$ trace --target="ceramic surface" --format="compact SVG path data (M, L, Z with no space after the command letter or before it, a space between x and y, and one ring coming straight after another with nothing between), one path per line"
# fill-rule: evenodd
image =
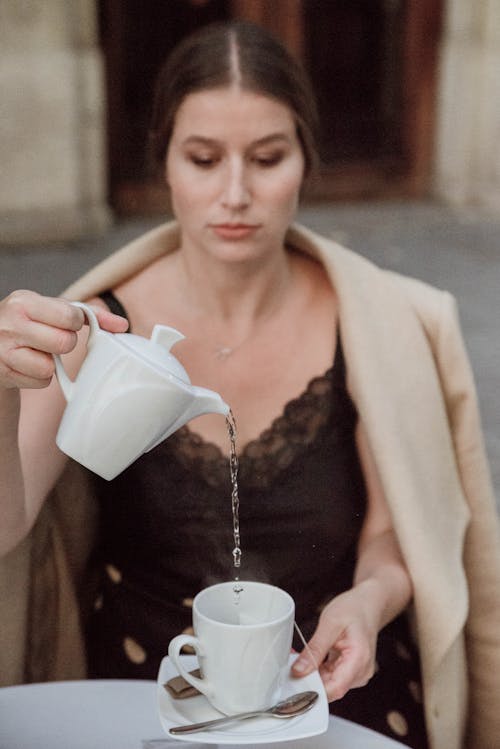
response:
M294 718L284 720L266 716L239 722L208 731L170 737L172 739L188 742L196 741L201 744L236 745L243 744L250 745L267 744L295 740L322 734L328 730L329 716L327 699L321 680L317 672L299 679L287 677L282 687L280 699L300 691L313 690L319 692L319 699L310 711ZM170 697L163 684L179 673L167 655L162 661L158 676L158 707L161 725L167 734L171 727L221 717L220 713L214 709L203 695L177 700ZM188 671L197 667L197 659L193 656L181 656ZM289 660L290 666L296 656L292 655Z

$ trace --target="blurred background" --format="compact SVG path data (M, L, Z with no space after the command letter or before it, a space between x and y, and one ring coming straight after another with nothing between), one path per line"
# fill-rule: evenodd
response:
M457 295L466 339L478 385L487 442L496 486L500 488L500 402L497 385L500 371L500 137L500 0L189 0L0 0L0 298L20 286L54 294L104 255L169 215L167 194L148 157L147 140L153 82L163 58L181 37L207 22L231 18L246 18L271 29L304 64L314 84L322 120L322 170L306 195L299 219L385 265L448 289Z
M241 0L0 0L0 81L2 96L0 115L0 237L3 244L73 238L104 229L115 218L165 213L166 191L149 164L146 148L153 82L162 60L180 37L213 20L245 17L272 30L306 66L316 91L323 124L321 148L324 169L307 196L309 201L438 198L454 205L469 205L496 210L500 205L500 85L500 2L494 0Z

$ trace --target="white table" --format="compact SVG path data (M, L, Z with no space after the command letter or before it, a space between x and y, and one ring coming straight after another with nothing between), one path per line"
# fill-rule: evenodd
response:
M167 737L160 726L156 705L156 683L152 681L99 680L59 682L0 688L0 749L142 749L144 740L162 740L150 744L151 749L187 749L209 745L196 743L196 734L192 736L193 744ZM260 749L276 749L287 747L298 749L401 749L401 744L347 721L330 717L329 728L326 734L309 739L273 744L259 744ZM211 749L217 749L217 745L210 745ZM232 749L228 744L222 749Z

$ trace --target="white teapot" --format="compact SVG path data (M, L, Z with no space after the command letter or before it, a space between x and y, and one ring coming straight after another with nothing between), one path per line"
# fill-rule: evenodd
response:
M69 378L59 356L54 356L57 377L67 403L56 438L57 445L66 454L105 479L110 480L120 473L141 455L152 449L192 418L207 413L219 413L225 416L229 413L229 407L216 392L192 385L184 368L170 352L171 346L185 337L172 327L155 325L150 339L129 333L113 334L101 329L95 314L89 306L75 301L75 306L81 307L87 316L90 329L87 345L88 351L75 381Z

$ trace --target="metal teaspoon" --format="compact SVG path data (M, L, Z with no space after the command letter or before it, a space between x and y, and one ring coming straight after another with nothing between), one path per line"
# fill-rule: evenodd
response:
M263 715L269 715L279 718L291 718L299 715L307 711L312 708L319 696L317 692L313 691L305 691L291 696L279 702L270 708L228 716L193 724L173 727L169 729L169 733L173 735L184 733L197 732L234 721L240 720Z

